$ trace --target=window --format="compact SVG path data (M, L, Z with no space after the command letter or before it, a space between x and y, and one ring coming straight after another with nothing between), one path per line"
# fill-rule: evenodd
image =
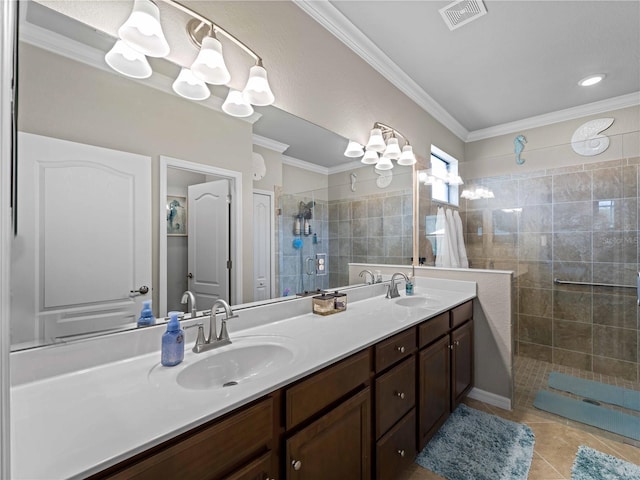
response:
M437 201L455 205L459 205L458 196L458 185L451 185L447 180L458 175L458 164L457 160L435 146L431 145L431 174L435 179L432 185L432 199Z

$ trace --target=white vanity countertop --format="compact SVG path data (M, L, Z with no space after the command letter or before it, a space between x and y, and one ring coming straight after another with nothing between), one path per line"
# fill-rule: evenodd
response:
M396 333L475 297L476 283L417 279L416 294L425 293L438 300L438 309L409 308L397 305L395 301L379 296L348 304L347 311L327 316L306 314L231 333L231 339L241 343L243 337L260 335L289 337L298 354L295 361L272 373L229 388L208 390L188 390L178 385L174 379L184 368L207 356L234 347L228 346L200 354L191 352L191 341L187 345L184 362L175 367L168 368L159 366L160 351L15 386L11 392L11 466L13 479L84 478L254 400Z

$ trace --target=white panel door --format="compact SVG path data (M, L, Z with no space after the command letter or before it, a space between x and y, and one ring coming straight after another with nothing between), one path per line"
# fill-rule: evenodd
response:
M208 309L216 299L221 298L229 302L229 273L228 262L230 258L229 183L227 179L195 185L188 186L188 255L189 289L195 294L197 309Z
M151 162L149 157L20 132L18 146L19 162L18 183L18 235L14 242L12 312L24 316L25 321L34 318L35 336L49 341L62 337L135 325L143 300L151 298ZM144 286L150 291L145 295L132 292Z
M272 234L271 219L272 215L271 196L254 192L253 197L254 233L254 246L253 250L254 264L254 301L264 300L271 298L271 268Z

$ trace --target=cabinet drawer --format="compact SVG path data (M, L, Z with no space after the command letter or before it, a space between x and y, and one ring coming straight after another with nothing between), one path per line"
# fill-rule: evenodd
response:
M415 408L403 419L395 426L381 439L376 443L376 476L377 480L398 480L403 478L407 478L413 469L413 463L417 453L415 443L416 425Z
M395 363L410 355L415 351L416 345L416 333L415 328L411 328L377 344L375 348L375 360L376 372L380 372Z
M455 328L473 317L473 301L469 301L451 310L451 328Z
M415 405L415 372L416 370L414 357L412 356L380 377L376 379L376 387L375 391L376 399L376 439L381 436L395 423Z
M155 480L161 478L202 478L215 479L222 478L260 453L267 452L271 446L274 425L273 414L273 399L269 397L263 401L231 416L186 438L180 438L180 442L148 457L106 478L119 479L146 479Z
M229 476L225 477L225 480L264 480L276 477L272 471L273 467L272 465L273 461L271 451L246 465Z
M358 387L368 382L370 374L370 355L368 349L326 369L286 390L286 429L291 428L315 414Z
M433 341L446 334L449 330L449 312L445 312L419 325L418 329L419 333L419 349L427 345Z

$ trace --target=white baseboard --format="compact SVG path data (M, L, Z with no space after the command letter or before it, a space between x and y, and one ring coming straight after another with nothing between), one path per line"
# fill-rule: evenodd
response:
M512 406L511 403L511 399L488 392L474 387L469 393L468 397L506 410L511 410Z

